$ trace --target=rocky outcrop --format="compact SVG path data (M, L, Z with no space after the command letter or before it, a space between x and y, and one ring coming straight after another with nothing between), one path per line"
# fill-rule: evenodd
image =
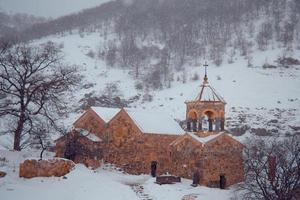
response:
M6 177L6 172L0 171L0 178L4 177L5 175Z
M22 163L20 165L19 172L19 176L22 177L26 178L41 177L49 177L54 176L58 177L63 176L71 171L75 165L73 161L68 160L64 159L57 159L41 160L37 160L31 159L33 160L26 160Z

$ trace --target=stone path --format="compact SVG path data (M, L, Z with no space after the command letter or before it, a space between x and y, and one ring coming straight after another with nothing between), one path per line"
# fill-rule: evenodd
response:
M153 200L153 198L148 194L144 192L144 187L141 185L137 184L133 184L129 186L132 188L132 189L137 195L140 200Z
M196 200L198 196L198 194L187 194L189 195L184 195L181 200Z

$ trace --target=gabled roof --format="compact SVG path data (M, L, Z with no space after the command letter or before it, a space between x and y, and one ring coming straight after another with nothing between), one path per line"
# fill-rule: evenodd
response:
M135 110L137 109L124 108L125 111L138 127L143 133L157 134L174 135L184 135L184 131L176 121L167 114L165 113L157 112L153 112L145 110Z
M218 137L225 134L225 132L221 132L213 135L210 135L206 137L200 137L196 135L193 133L188 132L187 134L191 137L199 142L204 145L207 143L208 143Z
M184 131L176 121L171 117L168 114L160 112L153 112L148 110L140 109L125 108L122 110L124 110L140 130L144 133L158 134L175 135L184 135ZM120 112L121 109L117 108L95 107L91 107L92 110L102 119L107 123Z
M101 107L91 107L92 110L102 119L107 123L122 109L117 108L113 108Z
M230 138L230 139L238 144L242 147L244 147L244 145L240 142L235 139L229 134L225 132L220 132L216 134L207 136L208 137L200 137L194 134L194 133L189 132L187 133L186 134L195 140L202 144L202 146L208 145L213 142L218 140L219 138L224 137Z
M71 127L73 128L72 129L62 136L61 136L54 140L54 142L57 142L61 140L66 138L67 137L72 134L78 134L82 136L87 138L88 139L93 142L102 142L102 139L100 138L96 135L95 134L88 131L84 129L78 128Z
M205 146L209 144L214 141L218 140L219 137L224 136L229 137L234 141L235 141L241 145L242 146L244 145L240 143L240 142L236 140L225 132L220 132L216 134L207 136L208 137L201 137L196 135L196 134L189 132L187 132L184 136L177 139L170 144L171 145L176 145L180 143L185 139L183 138L190 138L197 142L203 146Z
M78 128L73 129L82 136L83 136L94 142L102 142L102 139L101 139L96 135L95 134L88 131L84 129Z

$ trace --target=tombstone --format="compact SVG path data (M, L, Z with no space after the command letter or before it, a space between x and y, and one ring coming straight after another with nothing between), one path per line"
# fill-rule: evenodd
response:
M156 177L157 163L157 161L152 161L151 164L151 175L152 177Z

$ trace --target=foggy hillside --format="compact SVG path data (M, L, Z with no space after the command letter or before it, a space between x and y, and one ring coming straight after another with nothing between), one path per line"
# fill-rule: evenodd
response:
M0 0L0 9L8 13L14 14L21 13L32 15L39 17L50 18L55 18L59 17L79 11L83 9L90 8L101 4L110 0L83 0L85 1L79 0L37 0Z
M137 78L141 77L146 68L146 79L150 79L157 74L163 74L159 79L159 84L149 84L154 88L168 86L173 70L183 70L183 65L190 62L196 63L203 59L209 60L218 66L224 63L232 63L235 56L241 56L248 61L248 66L252 66L253 57L251 52L258 51L264 51L268 49L284 49L283 56L296 49L300 49L300 23L299 18L300 2L295 0L270 0L266 1L254 0L213 0L209 1L205 0L145 0L123 1L118 0L105 3L97 7L85 10L79 13L70 15L51 21L34 25L26 30L16 34L5 36L5 40L10 38L19 41L25 41L39 38L54 34L66 34L74 31L85 32L100 32L107 41L98 52L94 52L95 56L105 60L108 66L130 68Z

